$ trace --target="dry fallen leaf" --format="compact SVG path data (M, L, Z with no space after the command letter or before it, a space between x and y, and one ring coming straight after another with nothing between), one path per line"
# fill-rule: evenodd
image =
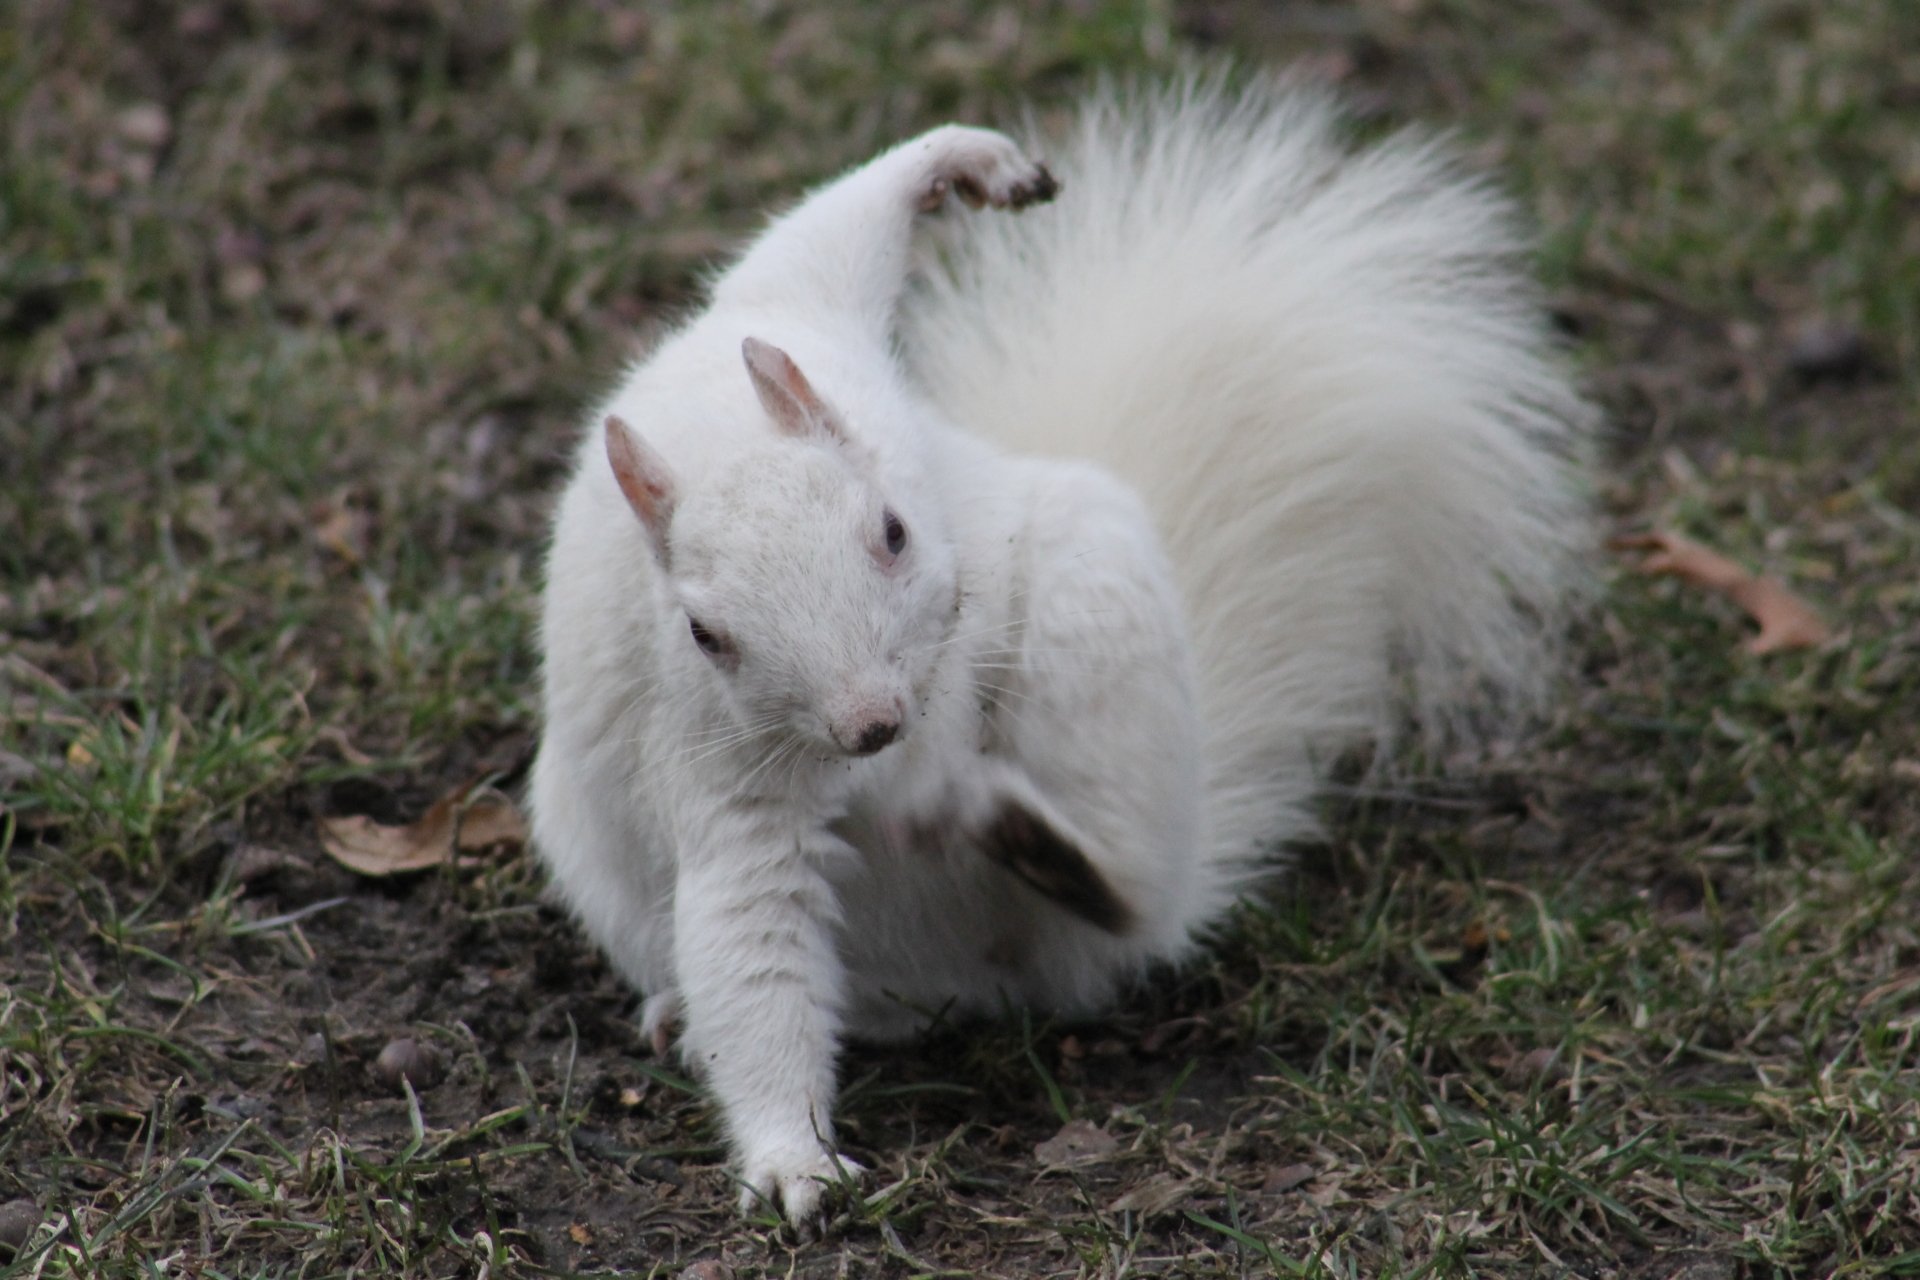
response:
M1111 1203L1108 1210L1113 1213L1134 1212L1146 1217L1152 1217L1167 1212L1188 1198L1199 1183L1197 1178L1176 1178L1163 1173L1126 1192Z
M1658 532L1614 538L1610 545L1619 550L1643 550L1649 553L1638 566L1642 573L1674 576L1727 597L1749 614L1761 630L1748 644L1749 652L1760 654L1818 645L1830 637L1831 631L1810 606L1777 580L1752 574L1723 555L1671 532Z
M1075 1120L1064 1125L1055 1136L1035 1146L1034 1154L1043 1166L1054 1167L1088 1162L1100 1159L1112 1153L1118 1146L1118 1140L1102 1129L1085 1120Z
M1319 1171L1315 1166L1305 1163L1294 1163L1271 1170L1263 1183L1262 1191L1269 1194L1279 1194L1291 1191L1315 1179Z
M575 1244L583 1247L590 1246L593 1242L593 1236L589 1227L583 1223L573 1223L568 1228L568 1235Z
M440 798L418 822L400 826L382 825L365 816L326 818L320 821L322 843L330 856L351 869L371 877L431 868L456 859L460 865L474 865L479 859L457 857L500 846L523 847L529 835L524 821L508 798L471 782Z

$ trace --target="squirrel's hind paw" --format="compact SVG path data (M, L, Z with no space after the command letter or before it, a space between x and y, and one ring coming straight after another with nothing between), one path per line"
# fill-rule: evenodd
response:
M680 1020L680 1004L677 992L668 989L648 996L641 1006L640 1029L656 1057L666 1057Z
M932 172L920 200L920 210L930 212L940 207L950 192L972 207L1018 209L1053 199L1060 185L1044 164L1031 159L1010 139L995 131L958 126L946 126L926 135L923 141L932 151Z

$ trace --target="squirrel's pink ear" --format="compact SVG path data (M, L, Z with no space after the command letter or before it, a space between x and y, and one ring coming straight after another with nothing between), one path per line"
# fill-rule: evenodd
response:
M746 366L760 400L780 430L789 435L845 443L846 437L832 410L820 397L792 359L781 349L754 337L747 337L742 348Z
M675 501L675 492L671 473L662 458L617 415L609 415L605 421L606 452L617 482L628 503L647 531L656 557L664 567L667 560L667 532Z

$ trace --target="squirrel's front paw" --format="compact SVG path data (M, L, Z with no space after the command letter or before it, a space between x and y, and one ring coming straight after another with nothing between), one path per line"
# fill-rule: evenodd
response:
M797 1230L807 1226L817 1217L824 1196L830 1189L850 1182L866 1172L863 1166L843 1155L817 1151L807 1155L749 1161L743 1170L740 1209L746 1214L763 1205L779 1208Z
M1017 209L1051 200L1060 186L1044 165L1027 157L1011 139L995 131L948 124L923 136L919 143L930 151L931 170L920 200L920 209L931 212L940 206L950 192L975 208L986 206Z

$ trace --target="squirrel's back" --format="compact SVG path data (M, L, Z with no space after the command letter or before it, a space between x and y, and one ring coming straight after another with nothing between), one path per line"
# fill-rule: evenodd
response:
M1039 146L1064 183L1052 206L959 229L905 313L903 350L930 397L962 424L1020 453L1095 459L1137 490L1160 525L1185 595L1201 681L1213 855L1254 867L1261 848L1312 829L1305 802L1323 765L1357 744L1391 735L1409 711L1428 734L1484 728L1540 694L1569 602L1581 588L1590 527L1578 468L1590 416L1555 359L1510 202L1462 170L1445 145L1411 133L1357 148L1324 95L1268 85L1237 90L1215 76L1147 92L1111 91L1083 109L1071 134Z

